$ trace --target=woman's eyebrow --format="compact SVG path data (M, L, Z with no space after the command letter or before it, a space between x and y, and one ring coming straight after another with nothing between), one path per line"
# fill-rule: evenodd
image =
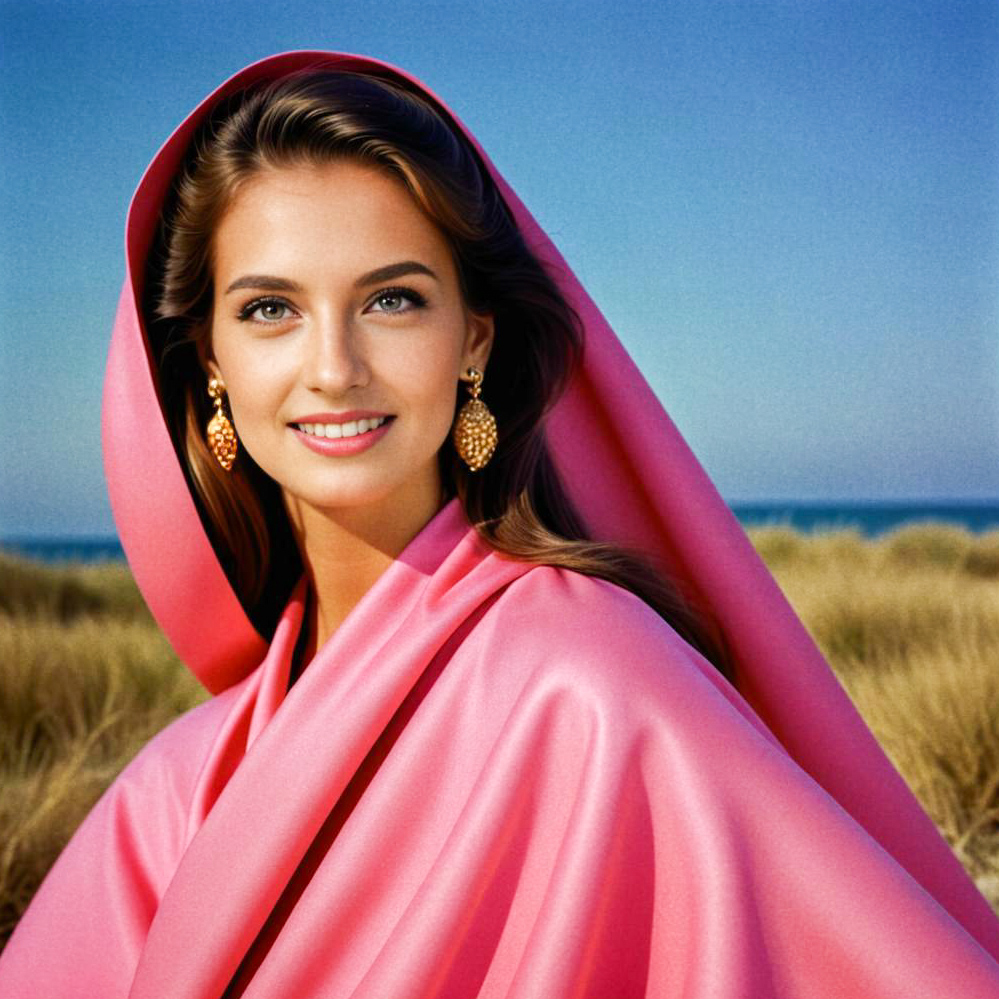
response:
M424 274L438 281L439 279L435 272L423 264L413 260L409 260L392 264L373 270L362 276L355 282L355 286L359 287L391 280L409 274Z
M439 281L437 274L425 265L417 261L410 260L391 264L368 272L356 280L355 286L360 287L391 280L409 274L423 274ZM225 295L243 289L256 289L302 293L302 286L291 280L275 276L250 274L236 279L227 287Z
M231 283L226 290L225 295L244 288L255 289L262 289L276 291L301 292L302 288L299 284L288 279L266 275L251 275L241 276Z

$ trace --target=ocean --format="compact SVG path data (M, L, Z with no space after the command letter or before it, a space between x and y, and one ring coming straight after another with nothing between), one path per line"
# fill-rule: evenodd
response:
M742 526L786 525L807 533L814 533L831 529L855 528L868 537L875 537L907 524L923 521L946 522L978 533L999 528L999 500L967 502L884 502L850 503L775 502L731 503L731 507ZM121 547L116 537L20 537L0 540L0 549L50 563L67 562L98 562L124 559Z
M808 503L804 502L734 503L729 504L744 527L775 524L786 525L807 533L834 529L855 528L868 537L876 537L907 524L925 521L949 523L979 533L999 528L999 500L993 501L929 502Z

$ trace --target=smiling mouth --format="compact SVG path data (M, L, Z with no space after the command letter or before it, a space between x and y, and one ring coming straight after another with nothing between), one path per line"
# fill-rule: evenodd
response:
M358 436L375 429L394 417L364 418L343 423L294 423L290 425L310 436L337 439Z

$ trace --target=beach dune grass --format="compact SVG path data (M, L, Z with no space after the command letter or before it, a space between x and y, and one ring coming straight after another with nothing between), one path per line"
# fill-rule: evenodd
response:
M871 729L988 900L999 914L999 532L977 535L949 525L914 524L871 541L852 529L807 535L783 526L750 528L750 538L826 656ZM0 553L0 944L6 940L48 868L104 789L152 735L207 695L177 659L151 619L124 565L49 567Z
M770 566L777 581L819 645L865 721L988 900L999 915L999 568L997 532L977 536L948 525L913 525L872 541L847 531L803 538L797 555L788 558L783 539ZM762 555L775 548L770 528L750 534Z
M124 565L47 567L5 555L0 557L0 920L0 942L6 940L42 878L80 822L120 770L158 730L208 695L180 663L148 613Z
M126 565L120 562L89 564L44 565L29 559L0 551L0 612L8 617L48 618L57 621L69 621L85 615L139 620L151 624L152 620Z

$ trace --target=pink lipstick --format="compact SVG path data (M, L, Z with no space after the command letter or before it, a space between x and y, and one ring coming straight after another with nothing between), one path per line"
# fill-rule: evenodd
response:
M367 450L379 441L388 431L394 421L394 417L387 417L382 425L370 430L348 437L333 438L308 433L291 424L290 428L300 442L314 452L326 456L350 456ZM331 414L321 414L321 418L314 416L301 420L302 424L325 424L349 422L354 419L375 418L383 414L364 413L353 411L348 415L350 420L342 414L336 414L337 419L330 419ZM354 417L355 412L362 414Z

